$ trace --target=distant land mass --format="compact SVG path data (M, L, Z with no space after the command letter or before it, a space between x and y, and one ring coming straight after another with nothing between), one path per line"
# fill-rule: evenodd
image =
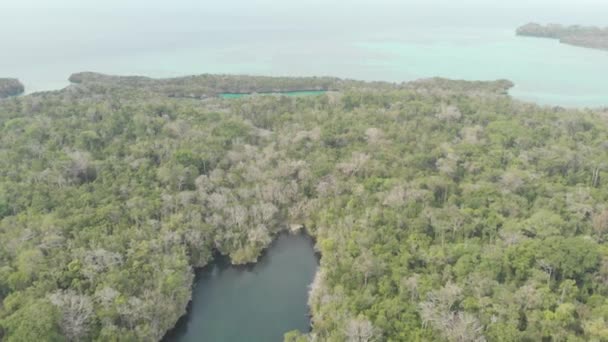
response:
M23 85L19 80L11 78L0 78L0 99L3 98L19 95L23 93L25 89Z
M299 92L310 91L344 91L352 89L408 89L422 92L465 93L470 95L491 94L500 96L507 95L510 88L514 86L512 82L504 79L493 81L475 81L453 80L437 77L417 80L399 84L387 82L367 82L329 77L277 77L234 75L215 75L209 74L163 79L156 79L140 76L117 76L91 72L80 72L70 75L69 80L72 84L98 90L102 89L136 88L171 98L188 98L201 99L217 97L223 94L251 94Z
M605 50L608 50L608 28L603 28L592 26L578 26L580 25L567 26L556 24L541 25L536 23L529 23L522 26L517 29L517 35L522 36L557 39L562 43L582 47Z

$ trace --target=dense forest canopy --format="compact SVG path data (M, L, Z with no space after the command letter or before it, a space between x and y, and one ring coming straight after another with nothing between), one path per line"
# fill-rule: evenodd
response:
M312 235L323 258L310 292L312 331L305 335L296 331L286 334L286 341L599 341L608 340L608 204L607 162L608 158L608 112L542 107L513 100L506 94L511 82L471 82L436 79L400 84L372 83L324 78L291 79L208 75L167 80L110 76L88 73L71 76L74 84L63 90L0 100L0 339L8 341L158 341L184 313L191 294L193 269L210 263L214 250L229 256L234 264L253 262L281 230L302 226ZM288 91L303 89L330 90L322 95L308 97L256 96L227 100L216 96L224 92Z
M530 23L517 28L517 34L521 36L526 36L557 39L562 43L577 46L598 49L608 50L608 27L604 28L589 26L579 26L581 25L566 26L558 24L550 24L545 26L535 23Z

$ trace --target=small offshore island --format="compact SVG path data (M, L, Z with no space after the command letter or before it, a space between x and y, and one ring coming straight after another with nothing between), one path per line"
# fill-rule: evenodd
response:
M22 94L25 90L24 86L18 79L8 78L0 78L0 99L5 98L12 96L16 96Z
M545 38L558 39L562 43L575 46L604 50L608 50L608 28L603 28L591 26L588 27L579 25L567 26L556 24L549 24L545 26L535 23L529 23L518 28L516 32L518 36L523 36Z

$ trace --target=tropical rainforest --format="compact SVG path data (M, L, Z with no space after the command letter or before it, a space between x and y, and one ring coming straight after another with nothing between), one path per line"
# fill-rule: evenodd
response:
M209 75L163 80L84 73L71 76L73 84L62 90L0 100L0 341L159 341L184 313L191 296L194 271L210 263L217 252L228 256L235 265L254 262L280 231L301 227L315 239L321 266L310 288L311 332L287 332L285 341L608 341L608 167L608 110L579 110L539 106L514 100L508 94L510 81L472 82L432 79L399 84L362 82L329 78L277 78ZM325 90L322 95L302 97L262 95L222 100L219 93L274 92L295 90Z

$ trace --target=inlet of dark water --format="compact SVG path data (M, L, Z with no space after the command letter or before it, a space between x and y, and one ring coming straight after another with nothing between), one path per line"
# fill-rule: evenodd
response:
M312 239L304 234L293 235L283 234L273 243L256 264L248 266L232 266L226 258L219 258L212 264L201 270L197 275L193 293L193 299L186 316L181 319L175 329L165 337L166 341L192 342L196 341L233 342L241 341L256 342L282 341L284 333L296 329L305 332L309 331L310 321L307 304L308 288L312 281L318 265L318 259L314 252Z

